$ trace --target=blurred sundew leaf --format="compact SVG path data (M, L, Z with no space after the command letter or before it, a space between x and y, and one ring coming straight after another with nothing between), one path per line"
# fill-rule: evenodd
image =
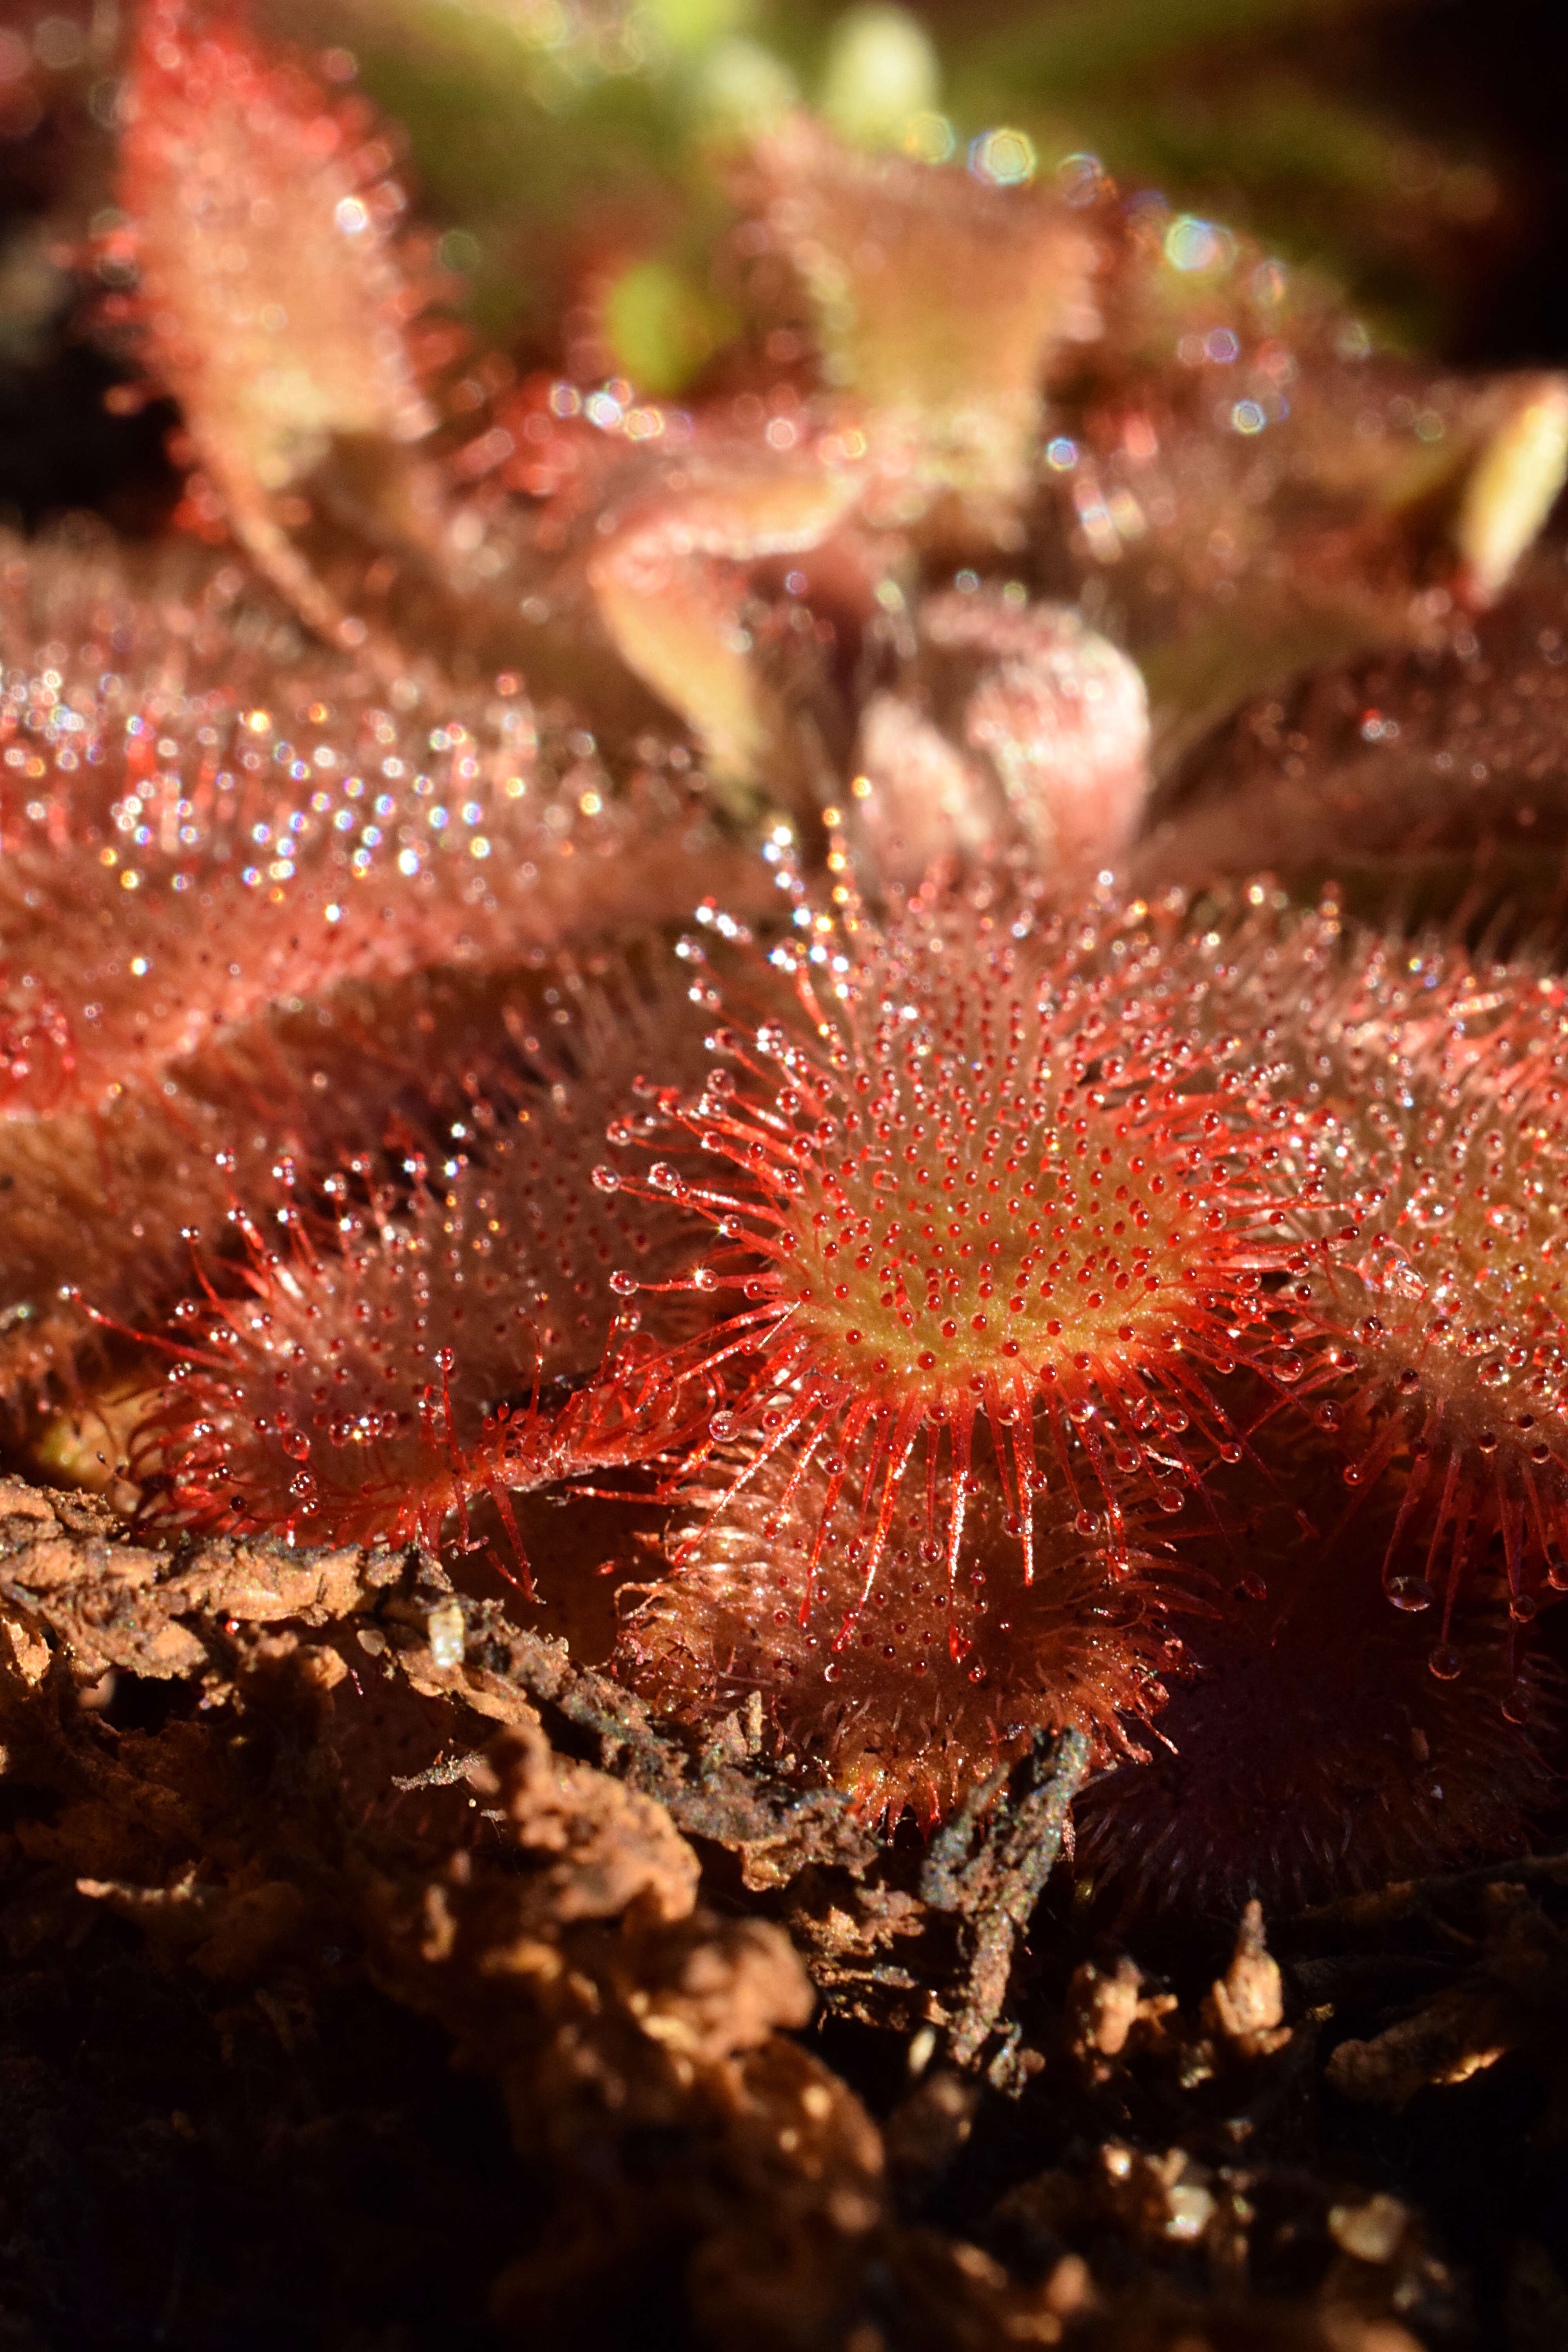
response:
M1568 387L1561 379L1544 378L1521 401L1488 444L1468 479L1456 520L1454 537L1478 597L1488 603L1501 592L1524 551L1532 543L1562 490L1568 469Z
M368 94L406 130L423 211L473 234L469 309L482 335L503 342L552 320L590 257L626 274L609 335L617 364L647 390L675 395L725 338L700 260L729 213L714 159L724 146L766 130L803 94L853 143L935 155L1006 122L1033 144L1044 177L1071 152L1092 150L1124 186L1155 186L1225 219L1239 203L1246 221L1291 260L1314 260L1353 291L1384 345L1420 347L1439 331L1450 250L1500 199L1482 162L1429 152L1390 110L1341 95L1303 50L1316 32L1403 0L1076 0L1024 7L975 31L963 11L935 15L877 0L266 0L270 20L312 47L338 38L358 57ZM1410 158L1418 146L1429 168L1416 185Z

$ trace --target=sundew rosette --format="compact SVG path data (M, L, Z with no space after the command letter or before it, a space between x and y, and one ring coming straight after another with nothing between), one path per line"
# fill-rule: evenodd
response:
M394 977L439 963L503 965L580 939L686 917L710 889L740 903L771 896L768 877L716 836L690 780L649 764L613 785L590 733L545 728L513 674L462 689L409 677L393 682L301 650L263 593L200 561L79 565L65 544L12 553L0 582L0 1117L102 1107L121 1088L229 1036L275 1003L312 998L348 980Z

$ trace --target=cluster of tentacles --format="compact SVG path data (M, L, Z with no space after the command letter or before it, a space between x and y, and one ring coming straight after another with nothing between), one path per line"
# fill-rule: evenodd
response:
M1426 383L1369 361L1236 244L1190 284L1138 205L1003 192L962 172L848 155L801 121L737 163L752 238L817 319L822 383L674 408L488 373L434 327L374 129L233 22L150 0L137 25L110 324L181 405L195 467L186 519L240 551L120 553L81 531L6 555L0 740L0 1370L15 1442L40 1474L105 1484L144 1530L445 1548L457 1573L511 1576L580 1642L605 1568L619 1580L616 1672L698 1727L758 1701L775 1768L839 1783L869 1818L932 1822L1050 1730L1081 1727L1104 1769L1082 1804L1082 1865L1139 1900L1320 1887L1521 1838L1551 1790L1562 1716L1551 1604L1568 1585L1568 1043L1554 897L1482 883L1510 828L1564 843L1568 599L1548 559L1485 618L1551 502L1568 409L1559 385ZM1217 408L1201 353L1226 350L1258 396ZM1288 709L1283 680L1350 643L1362 650Z

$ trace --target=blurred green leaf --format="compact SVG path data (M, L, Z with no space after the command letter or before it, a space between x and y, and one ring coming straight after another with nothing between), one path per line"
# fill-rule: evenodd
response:
M902 145L911 119L935 110L940 99L941 69L935 48L927 32L905 8L874 4L851 6L836 23L828 38L818 105L828 123L851 143L871 147Z
M673 396L685 388L733 324L729 313L708 295L707 290L668 260L655 258L632 264L613 284L604 300L604 331L617 368L642 391L659 398Z
M1400 0L1076 0L1076 5L1027 8L1005 32L964 44L961 100L976 85L988 88L999 78L1042 96L1097 92L1145 83L1192 53L1258 40L1348 18L1368 5L1390 6Z

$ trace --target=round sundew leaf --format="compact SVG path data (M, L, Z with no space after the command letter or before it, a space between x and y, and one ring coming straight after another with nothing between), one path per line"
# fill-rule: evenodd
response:
M966 1473L977 1420L987 1421L1020 1495L1061 1480L1117 1514L1130 1492L1174 1505L1185 1483L1232 1436L1213 1387L1241 1361L1267 1361L1275 1307L1265 1284L1300 1256L1299 1225L1310 1210L1280 1150L1266 1077L1249 1086L1240 1043L1205 1020L1214 957L1203 940L1157 940L1138 910L1097 909L1080 922L924 898L882 934L859 928L844 952L798 963L796 1014L734 1035L735 1078L668 1114L667 1132L693 1135L733 1173L689 1205L722 1234L707 1270L734 1305L714 1362L742 1360L724 1409L763 1457L792 1437L839 1457L871 1431L866 1591L872 1591L897 1494L922 1431L942 1443L955 1479L944 1540L950 1580L958 1576ZM637 1160L624 1178L656 1197L668 1192L658 1165Z
M658 1360L701 1319L700 1300L684 1285L662 1297L662 1311L626 1307L626 1272L656 1286L689 1262L691 1236L678 1210L597 1188L591 1179L611 1116L640 1118L642 1074L654 1053L671 1069L701 1067L703 1024L668 959L639 972L626 964L572 994L542 976L497 1008L489 1087L403 1165L410 1179L398 1193L340 1174L321 1178L317 1195L342 1204L334 1224L307 1212L274 1240L255 1230L237 1297L210 1297L171 1324L168 1346L183 1353L131 1441L130 1462L151 1520L202 1528L278 1528L302 1541L431 1540L472 1496L539 1485L588 1468L617 1468L664 1452L691 1410ZM537 1037L514 1016L515 1058L504 1055L509 1013L537 1020Z
M17 554L5 567L0 654L9 676L0 730L0 1113L30 1117L59 1108L98 1108L121 1087L220 1041L269 1006L313 998L346 980L395 977L437 963L503 965L582 939L684 917L708 894L733 886L742 908L767 898L766 871L719 842L689 782L649 770L617 793L588 738L545 729L511 676L485 692L384 679L300 652L268 601L248 595L232 566L78 566L63 547Z
M1417 1575L1455 1595L1492 1539L1501 1548L1516 1613L1531 1615L1546 1589L1562 1585L1568 1549L1568 1344L1560 1265L1568 1202L1568 1076L1558 979L1538 961L1479 955L1440 932L1415 941L1342 922L1332 904L1315 916L1263 914L1216 957L1209 1017L1247 1023L1288 1117L1279 1133L1281 1174L1346 1212L1300 1226L1304 1246L1277 1302L1289 1321L1294 1392L1339 1417L1347 1451L1344 1478L1368 1487L1392 1465L1404 1482L1401 1509L1389 1532L1384 1578Z
M682 1717L710 1721L758 1694L781 1752L803 1759L852 1795L858 1812L893 1825L907 1806L929 1827L995 1769L1026 1752L1038 1734L1071 1727L1087 1731L1100 1759L1143 1752L1137 1733L1164 1701L1162 1675L1179 1656L1166 1604L1143 1559L1118 1557L1103 1514L1086 1534L1066 1490L1036 1499L1033 1581L1025 1583L1016 1511L1010 1509L988 1438L976 1446L963 1579L950 1592L941 1532L951 1507L951 1471L908 1481L894 1504L875 1592L863 1605L860 1587L866 1533L856 1507L821 1462L803 1463L798 1446L782 1449L731 1502L725 1502L723 1454L676 1514L668 1545L676 1566L626 1617L617 1660L638 1690Z
M1551 1794L1550 1744L1562 1710L1561 1677L1542 1657L1511 1649L1496 1571L1470 1591L1443 1638L1439 1611L1414 1592L1385 1598L1376 1570L1400 1505L1400 1480L1392 1477L1335 1528L1336 1457L1325 1442L1295 1433L1263 1450L1268 1470L1246 1469L1219 1496L1224 1530L1164 1531L1194 1603L1178 1619L1183 1654L1145 1761L1115 1767L1079 1801L1079 1869L1114 1902L1141 1908L1191 1905L1227 1916L1254 1894L1275 1907L1389 1881L1521 1843L1531 1815Z

